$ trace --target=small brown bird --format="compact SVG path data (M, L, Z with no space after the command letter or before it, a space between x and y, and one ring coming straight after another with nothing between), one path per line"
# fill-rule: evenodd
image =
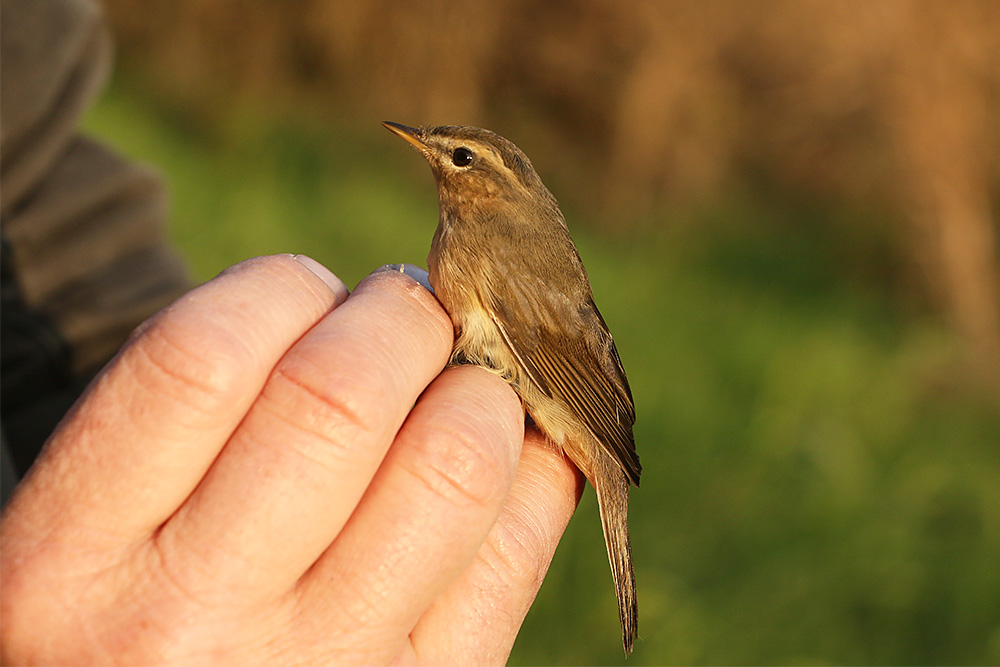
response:
M499 374L514 387L535 423L547 437L558 444L595 487L619 605L625 652L630 654L637 631L637 606L627 518L630 481L638 486L641 469L631 430L636 418L630 388L612 337L595 303L589 280L557 202L517 146L491 131L468 126L410 127L385 121L384 126L416 147L430 163L439 189L440 217L428 258L430 282L457 329L452 361L478 364Z

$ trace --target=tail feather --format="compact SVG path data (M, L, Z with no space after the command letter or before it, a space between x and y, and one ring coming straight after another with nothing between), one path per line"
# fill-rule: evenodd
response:
M614 461L607 459L597 466L592 482L595 486L606 544L618 600L625 655L631 654L637 634L637 606L636 589L627 519L629 495L629 481L623 470Z

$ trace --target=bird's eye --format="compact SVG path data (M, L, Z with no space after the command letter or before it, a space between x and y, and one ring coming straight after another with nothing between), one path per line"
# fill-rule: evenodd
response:
M455 166L462 167L470 165L474 158L474 153L469 149L465 147L460 147L455 149L452 155L452 161Z

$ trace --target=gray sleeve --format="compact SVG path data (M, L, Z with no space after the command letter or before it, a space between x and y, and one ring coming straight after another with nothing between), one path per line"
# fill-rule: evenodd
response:
M0 351L2 427L0 431L0 490L5 497L20 474L29 467L48 436L94 374L118 350L135 327L189 288L185 266L165 237L166 199L162 182L152 170L130 163L113 151L79 134L78 121L104 85L110 68L111 44L100 8L90 0L3 0L0 4L0 268L2 306Z
M165 236L166 200L160 179L152 170L130 163L107 148L78 134L79 118L103 87L110 68L111 44L100 8L87 0L4 0L0 5L0 207L2 231L20 294L27 307L48 319L68 345L72 370L79 373L101 365L115 352L135 326L185 291L189 287L185 267Z

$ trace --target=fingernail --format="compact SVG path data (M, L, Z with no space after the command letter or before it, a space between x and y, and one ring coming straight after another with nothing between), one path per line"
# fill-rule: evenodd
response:
M318 261L306 255L296 254L292 258L311 271L327 285L335 295L336 303L338 305L347 299L349 295L349 291L344 283L333 273Z
M432 294L436 293L429 280L429 275L427 271L416 265L403 263L404 264L387 264L376 269L376 272L387 271L402 273L412 278L420 284Z

